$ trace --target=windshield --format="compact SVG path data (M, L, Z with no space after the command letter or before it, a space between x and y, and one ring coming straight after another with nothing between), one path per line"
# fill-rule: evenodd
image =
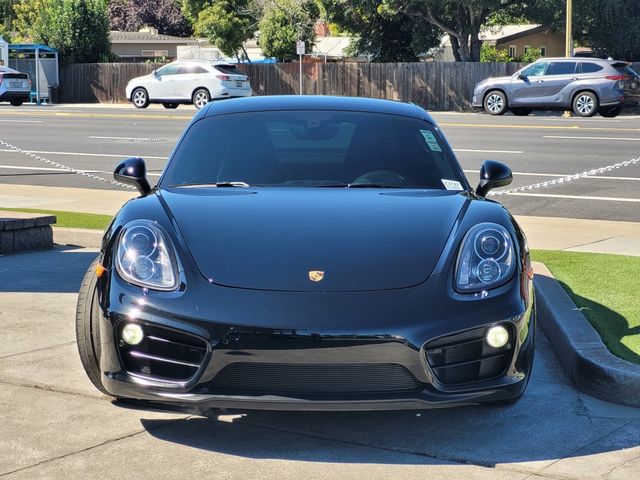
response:
M247 184L253 186L289 186L334 187L357 186L442 189L447 188L461 190L467 184L459 165L442 137L429 123L418 119L400 116L360 112L326 111L268 111L216 116L203 119L192 125L172 157L161 183L162 187L191 185L232 186Z

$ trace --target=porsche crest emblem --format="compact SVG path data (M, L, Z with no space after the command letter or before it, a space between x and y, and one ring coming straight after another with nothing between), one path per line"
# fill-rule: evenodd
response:
M325 271L313 271L313 270L308 272L308 276L311 281L315 282L319 282L323 280Z

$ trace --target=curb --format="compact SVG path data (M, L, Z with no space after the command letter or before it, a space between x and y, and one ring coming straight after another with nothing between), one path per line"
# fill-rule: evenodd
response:
M615 356L606 348L598 334L543 263L534 262L535 285L538 319L568 378L583 392L600 399L628 406L640 407L640 366L621 359Z
M53 226L53 243L60 245L65 245L82 247L87 248L100 248L104 232L100 230L85 229L75 228L57 227Z

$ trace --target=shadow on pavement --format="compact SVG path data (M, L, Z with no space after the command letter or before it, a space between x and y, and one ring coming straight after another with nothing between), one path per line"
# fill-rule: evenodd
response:
M0 256L0 292L66 293L77 293L86 270L98 254L95 250L70 247L56 247L55 249Z
M158 439L203 450L256 459L281 459L337 463L443 463L453 461L486 466L509 463L538 462L536 470L563 458L578 459L584 456L636 447L640 438L640 422L616 417L615 406L602 402L586 407L581 394L566 380L544 335L539 334L534 373L527 392L517 404L508 407L476 406L442 410L383 412L245 412L234 417L211 411L206 415L185 420L140 420L148 433ZM295 450L280 445L281 438L294 434ZM414 456L391 456L384 452L406 453ZM640 418L636 409L625 409L635 418ZM325 448L318 449L318 441ZM335 454L336 444L340 455Z

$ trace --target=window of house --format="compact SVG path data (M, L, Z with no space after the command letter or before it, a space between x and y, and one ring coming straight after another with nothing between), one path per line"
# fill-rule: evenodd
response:
M541 55L542 57L546 56L546 46L541 46L540 49Z
M141 52L141 56L144 57L164 57L168 56L168 50L142 50Z
M514 58L517 56L517 46L515 45L509 45L509 57Z
M528 52L531 48L531 46L529 45L525 45L524 48L524 52L525 54L528 53Z

